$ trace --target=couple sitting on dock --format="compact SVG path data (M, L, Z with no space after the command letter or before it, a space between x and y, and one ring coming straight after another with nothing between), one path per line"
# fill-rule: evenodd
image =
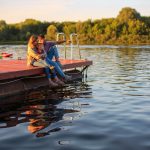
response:
M61 41L52 42L48 41L46 41L43 35L39 35L37 38L35 35L32 35L29 40L28 45L27 65L29 66L33 66L44 67L46 75L49 81L49 85L53 87L62 86L64 85L64 81L67 80L71 80L71 77L67 75L65 75L62 69L61 64L59 60L59 56L58 51L56 45L56 44L60 44L66 42L65 40ZM61 80L57 77L56 73L63 79ZM54 58L52 57L55 57L55 61L51 60Z

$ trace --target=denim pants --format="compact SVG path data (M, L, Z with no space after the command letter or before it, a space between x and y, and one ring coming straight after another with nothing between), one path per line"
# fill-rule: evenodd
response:
M56 46L52 46L54 47L51 47L47 53L46 62L51 65L55 67L55 71L63 78L65 78L65 75L62 69L61 68L61 64L60 63L56 61L57 62L53 61L52 62L53 57L58 58L59 57L58 50Z
M49 52L48 50L47 54L50 60L54 59L53 58L53 57L58 58L59 56L58 50L56 46L52 46L51 48L50 46Z
M38 60L34 62L33 61L33 66L42 67L44 67L44 70L46 75L48 79L51 78L55 78L56 77L56 73L52 70L51 71L50 66L51 65L47 64L46 60L38 59L40 60Z

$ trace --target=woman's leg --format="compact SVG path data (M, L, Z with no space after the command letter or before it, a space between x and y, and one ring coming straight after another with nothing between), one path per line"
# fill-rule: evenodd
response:
M46 65L44 61L42 59L38 59L40 60L33 62L33 66L40 67L45 67L49 65Z
M54 66L54 69L50 69L51 74L53 79L58 85L63 86L64 84L64 82L59 79L56 75L55 69L64 80L66 77L66 76L61 69L57 64L57 63L52 61L47 58L45 60L47 64L51 65L49 66Z
M46 65L45 64L43 60L37 60L39 61L35 61L33 64L34 66L39 67L44 67L44 70L47 77L49 80L51 77L50 70L48 66Z
M49 67L45 67L45 69L44 67L45 73L48 79L51 79L51 76Z
M44 67L44 69L47 79L48 77L49 83L52 87L55 87L59 85L55 83L50 79L53 78L55 79L56 77L56 73L54 72L52 72L52 69L51 71L49 67L44 60L39 60L37 61L36 61L32 64L35 66L40 67Z
M48 69L50 70L53 81L59 85L62 86L64 85L64 82L59 79L56 75L56 73L54 69Z

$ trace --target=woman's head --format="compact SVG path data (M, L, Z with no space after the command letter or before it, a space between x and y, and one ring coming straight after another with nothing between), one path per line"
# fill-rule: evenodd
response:
M33 48L35 48L37 45L37 37L38 36L32 35L29 40L28 45L28 47Z

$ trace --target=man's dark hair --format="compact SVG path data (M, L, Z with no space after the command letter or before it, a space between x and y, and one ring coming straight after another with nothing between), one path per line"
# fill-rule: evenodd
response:
M39 35L37 35L39 36L37 37L44 38L46 37L42 34L41 34Z

